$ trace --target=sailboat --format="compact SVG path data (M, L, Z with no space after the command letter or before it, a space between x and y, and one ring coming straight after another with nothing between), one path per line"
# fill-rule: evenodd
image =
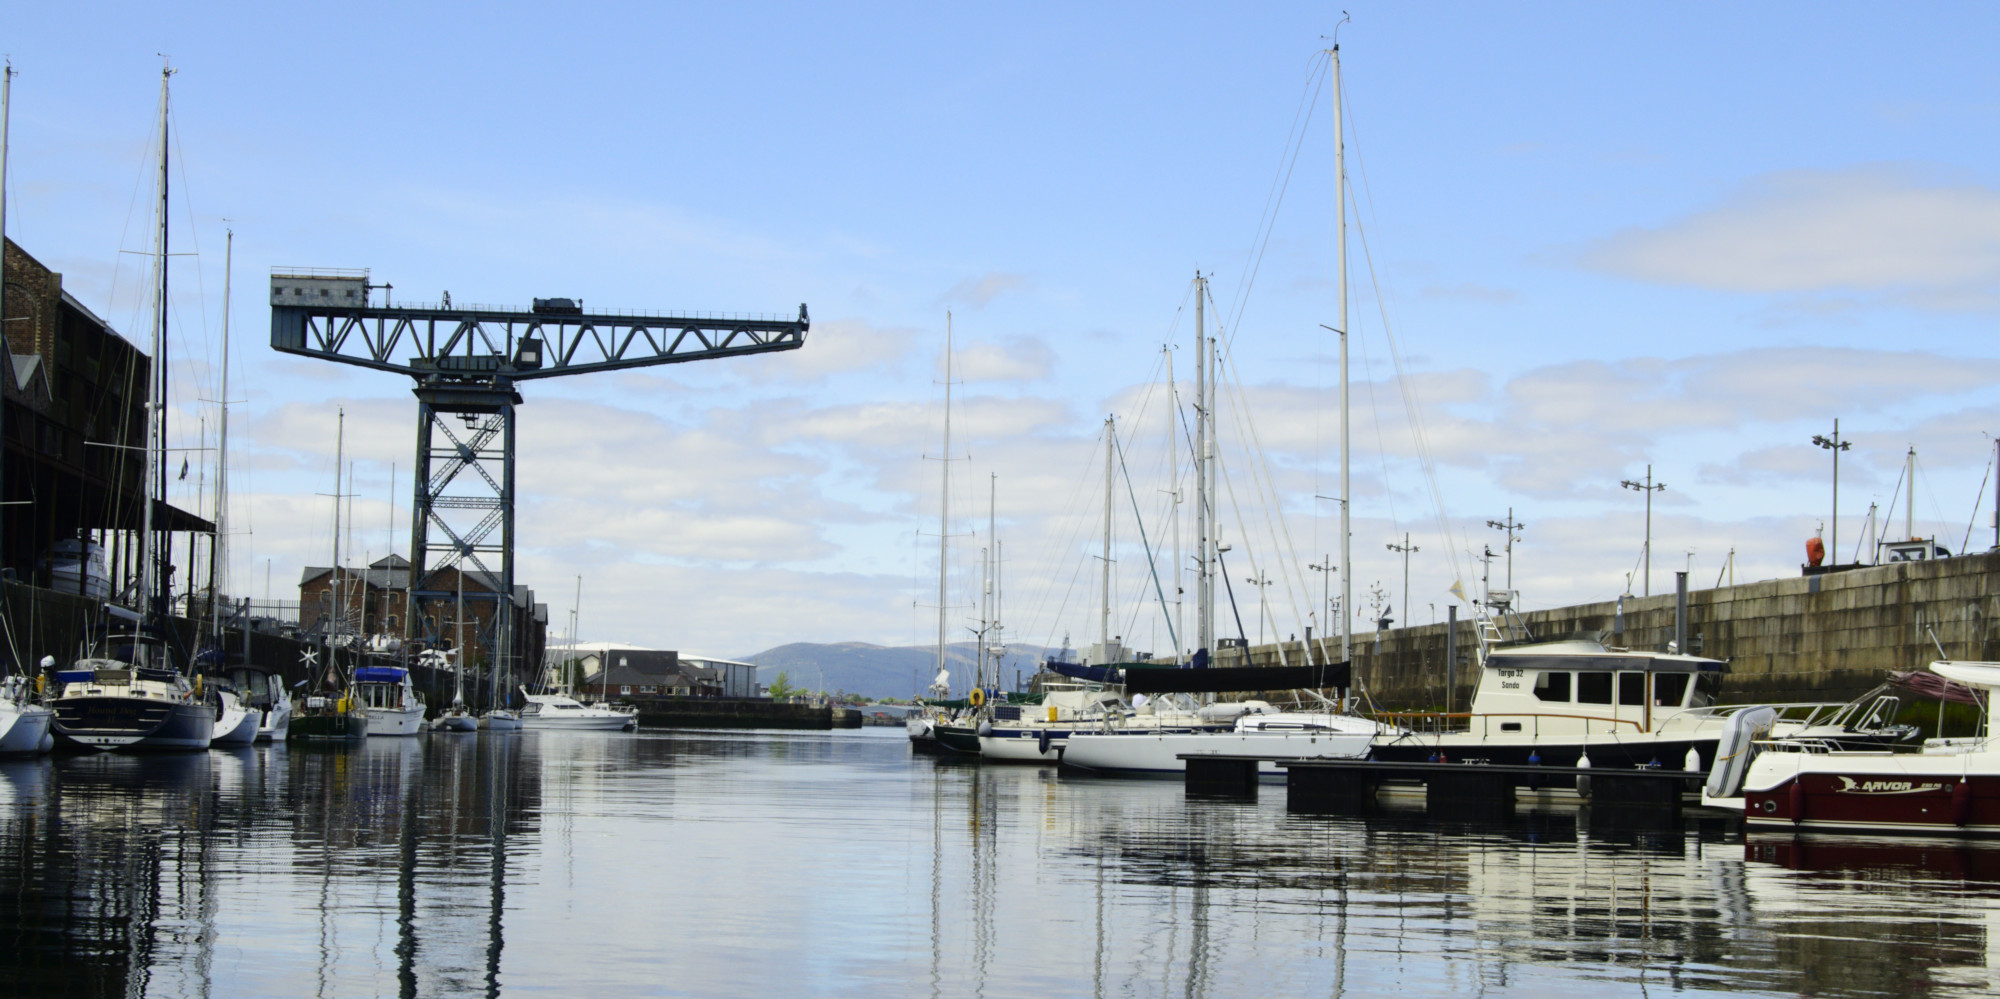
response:
M153 510L164 503L166 474L166 396L168 299L168 90L172 69L163 67L159 115L160 146L152 350L153 370L149 379L148 470L141 537L143 611L138 615L107 606L106 610L128 633L106 638L110 656L82 658L56 674L53 729L58 741L95 750L205 750L212 741L215 715L202 696L199 677L193 681L173 664L165 637L167 556L154 531Z
M0 679L0 755L30 755L48 751L53 742L50 731L54 713L35 701L36 692L26 674ZM0 248L5 245L5 171L12 70L9 66L0 77ZM102 599L109 586L104 580L102 551L83 541L77 541L73 584L81 591L94 568L99 589L96 599ZM4 315L4 287L0 287L0 315ZM60 574L52 574L60 584Z
M336 473L331 591L333 613L323 649L328 657L323 671L318 669L317 656L320 650L308 649L303 656L313 685L300 710L292 717L285 737L289 740L316 742L351 742L365 739L369 730L369 714L349 689L339 667L340 632L346 623L340 555L340 471L344 462L344 413L343 409L338 415L335 469Z
M1278 711L1261 701L1210 704L1200 712L1223 725L1210 729L1164 730L1158 727L1124 727L1114 715L1096 732L1079 733L1066 742L1062 764L1100 772L1185 773L1184 754L1204 753L1309 759L1366 757L1378 735L1394 735L1395 729L1348 713L1329 703L1324 710ZM1336 162L1336 199L1339 205L1339 321L1341 400L1341 665L1272 670L1215 670L1216 674L1263 672L1274 677L1297 670L1311 678L1303 683L1229 679L1225 677L1174 677L1165 689L1215 692L1328 686L1327 677L1345 675L1351 644L1350 550L1348 380L1347 350L1348 308L1344 150L1338 45L1328 52L1333 91ZM1215 343L1204 334L1202 305L1206 300L1206 279L1197 275L1196 334L1198 345L1195 455L1199 549L1197 666L1204 664L1214 635L1214 590L1212 565L1219 563L1220 551L1213 528L1215 472L1209 463L1214 447ZM1266 776L1282 773L1268 758L1259 768Z
M935 709L906 724L914 748L920 752L946 752L971 755L980 754L979 730L988 718L987 700L989 696L982 669L976 668L965 711L949 716ZM937 599L936 677L931 686L932 695L941 699L949 694L949 669L947 665L947 619L946 584L948 563L951 403L952 317L948 311L944 364L944 407L939 544Z
M463 578L461 573L458 582L456 613L457 638L449 655L454 667L454 692L452 704L435 719L432 726L435 731L464 733L477 731L478 719L467 707L464 700L464 675L463 662L464 640L463 617ZM443 665L445 654L436 650L428 650L424 655L433 669Z
M208 648L196 657L197 663L207 662L211 669L204 682L216 700L211 745L219 747L244 747L256 743L264 713L250 704L248 698L227 681L214 675L213 667L226 665L220 604L221 570L227 566L227 497L229 332L231 289L233 270L233 231L226 234L224 304L223 309L217 469L217 481L209 563L209 599L205 602L209 625Z

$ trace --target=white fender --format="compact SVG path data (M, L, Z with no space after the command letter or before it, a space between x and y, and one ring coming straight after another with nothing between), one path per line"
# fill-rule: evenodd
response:
M1777 717L1776 711L1767 705L1740 710L1731 715L1718 742L1714 766L1703 791L1708 798L1733 798L1740 789L1750 763L1758 751L1755 742L1767 738Z

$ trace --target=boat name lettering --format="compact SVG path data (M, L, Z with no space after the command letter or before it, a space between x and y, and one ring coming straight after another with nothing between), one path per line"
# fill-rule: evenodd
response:
M1837 793L1876 794L1914 794L1942 790L1945 785L1941 782L1919 782L1907 780L1866 780L1858 781L1846 776L1838 776L1842 786L1837 789Z

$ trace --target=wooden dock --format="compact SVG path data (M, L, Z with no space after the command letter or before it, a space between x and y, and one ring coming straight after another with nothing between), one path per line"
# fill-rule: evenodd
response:
M1363 814L1378 808L1381 790L1387 785L1422 786L1428 812L1437 817L1493 818L1511 815L1521 791L1569 791L1588 799L1594 814L1667 820L1679 817L1684 791L1696 787L1708 776L1700 772L1649 768L1602 768L1492 764L1311 759L1247 755L1181 754L1186 765L1185 790L1190 797L1256 799L1259 763L1272 762L1286 771L1287 811L1309 814Z

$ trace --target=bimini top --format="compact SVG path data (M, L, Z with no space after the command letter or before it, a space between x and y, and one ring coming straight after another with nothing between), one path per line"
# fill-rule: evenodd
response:
M1932 671L1952 681L1972 687L1991 689L2000 689L2000 663L1987 662L1937 661L1929 665Z
M1727 664L1723 661L1687 655L1638 651L1615 651L1596 641L1582 640L1563 640L1530 645L1508 647L1491 652L1485 662L1488 669L1570 670L1579 671L1709 672L1726 672Z
M355 670L354 678L357 683L381 683L400 684L408 677L408 670L398 667L360 667Z

